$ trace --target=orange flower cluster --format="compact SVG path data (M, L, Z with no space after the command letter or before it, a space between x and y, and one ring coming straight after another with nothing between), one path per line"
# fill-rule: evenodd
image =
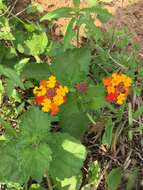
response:
M125 101L128 95L129 91L129 87L130 87L132 83L132 79L126 75L121 73L116 72L114 73L110 76L104 79L103 78L103 83L106 88L107 94L106 98L108 102L120 104L118 105L122 105Z
M69 91L68 87L67 86L63 86L57 81L55 76L51 76L47 79L49 80L42 80L39 85L40 86L36 86L33 90L33 92L35 96L35 103L42 106L42 110L45 112L50 112L51 115L56 115L59 111L59 106L63 104L66 100L66 96Z

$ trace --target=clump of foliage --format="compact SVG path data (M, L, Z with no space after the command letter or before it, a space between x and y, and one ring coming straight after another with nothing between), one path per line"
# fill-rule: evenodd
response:
M131 182L135 181L140 173L140 168L135 164L129 162L131 155L139 155L138 159L141 159L138 148L133 152L134 139L138 137L139 145L142 143L142 115L143 111L141 94L142 94L141 82L143 77L142 70L142 64L137 55L137 47L132 42L130 37L122 30L111 29L104 32L95 24L94 19L99 19L101 23L107 22L111 16L102 3L98 1L92 6L84 8L80 8L80 0L73 0L73 7L66 7L58 9L46 14L38 22L25 21L14 15L4 1L0 0L0 47L1 51L0 60L0 104L1 108L0 127L2 131L0 138L0 182L4 184L4 189L37 189L62 190L97 189L103 178L108 189L116 190L124 182L126 189L133 189L135 184ZM53 23L54 20L63 17L70 19L62 42L55 41L49 37L45 24L47 21ZM125 157L125 148L121 151L120 144L120 140L129 142L129 153L124 161L118 160L119 154ZM37 4L31 4L26 11L31 14L36 11L43 12L42 8ZM81 41L80 36L80 30L83 26L86 36L86 43ZM95 157L92 149L97 143L100 151ZM109 158L104 163L100 157L101 155ZM85 136L89 139L88 143L86 143ZM115 168L111 168L112 161Z

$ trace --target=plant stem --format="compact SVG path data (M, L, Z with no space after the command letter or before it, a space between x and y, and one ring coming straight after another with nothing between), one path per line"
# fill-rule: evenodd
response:
M46 178L48 186L48 190L53 190L53 189L50 178L48 174L46 174Z
M93 119L91 115L88 113L86 114L89 119L93 125L96 125L96 123Z

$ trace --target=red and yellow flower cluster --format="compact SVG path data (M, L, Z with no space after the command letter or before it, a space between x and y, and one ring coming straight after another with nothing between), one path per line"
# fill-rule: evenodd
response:
M132 83L132 79L126 75L119 72L120 73L116 72L114 73L110 76L104 79L103 78L103 83L105 87L107 92L107 96L106 97L107 101L112 103L116 103L120 105L122 105L125 101L128 95L129 91L129 87L130 87Z
M63 104L66 100L66 96L69 91L68 87L67 86L63 86L57 81L55 76L51 76L47 79L49 80L42 80L39 85L40 86L36 86L33 90L33 92L35 96L35 103L42 106L42 110L45 112L50 112L51 115L56 115L59 111L59 106Z

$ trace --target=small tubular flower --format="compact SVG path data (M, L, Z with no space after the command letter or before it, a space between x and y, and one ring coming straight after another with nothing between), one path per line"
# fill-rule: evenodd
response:
M42 85L39 87L35 87L33 91L34 94L38 96L44 96L46 93L46 88Z
M121 105L124 103L129 93L129 87L130 87L132 83L132 79L126 75L121 73L116 72L111 75L111 76L104 79L103 78L103 83L106 89L107 93L106 99L108 102L115 103Z
M39 86L37 86L33 89L33 93L35 96L35 104L40 105L42 107L42 111L45 112L50 112L51 115L55 115L60 111L59 106L60 106L66 101L68 92L69 92L69 88L67 86L63 86L57 81L55 75L54 77L53 75L49 77L48 80L42 80L39 84Z
M52 75L53 76L50 76L48 81L47 82L47 87L50 88L54 88L56 84L56 77Z

